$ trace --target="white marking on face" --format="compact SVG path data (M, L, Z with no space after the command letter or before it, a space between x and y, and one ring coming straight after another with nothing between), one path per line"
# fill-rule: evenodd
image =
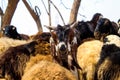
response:
M71 46L69 42L67 43L68 47L68 51L71 51Z
M50 43L53 43L54 41L54 40L51 36L50 38Z
M57 53L58 51L58 46L55 46Z
M78 38L74 37L72 42L75 44L77 44L77 39Z
M73 59L71 55L68 55L68 63L71 67L72 64L72 61Z
M120 25L120 22L117 23Z
M57 45L59 49L63 44L65 47L66 48L67 47L65 43L66 42L61 42Z
M120 35L120 27L118 30L118 34Z

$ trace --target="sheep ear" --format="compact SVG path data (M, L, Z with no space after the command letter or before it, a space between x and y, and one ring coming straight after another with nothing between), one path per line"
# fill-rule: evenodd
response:
M75 22L69 27L74 28L78 25L78 21Z
M50 26L44 25L44 27L45 27L51 31L51 30L55 30L56 29L55 26Z

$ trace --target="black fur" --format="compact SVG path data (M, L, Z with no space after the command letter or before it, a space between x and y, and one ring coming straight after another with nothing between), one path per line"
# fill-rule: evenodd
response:
M20 34L17 32L17 28L16 27L12 25L7 25L9 26L5 26L2 31L3 31L3 35L10 38L22 40L28 40L29 38L29 36L24 34Z
M99 61L98 62L96 68L95 76L95 80L114 80L115 78L115 80L119 78L120 77L119 73L120 75L120 48L118 47L114 44L109 44L111 45L104 45L102 48ZM106 64L109 64L105 66L108 68L104 68L104 66L102 70L99 68L103 66L101 65L106 63L103 61L107 60L110 61ZM103 72L101 73L97 71L99 71ZM102 76L100 78L97 76Z
M76 26L76 33L78 40L78 44L80 44L80 41L81 41L88 38L94 38L94 34L93 30L92 30L89 28L93 26L88 26L90 25L86 22L82 21L77 23L79 24ZM79 39L80 39L81 40L79 40Z
M119 36L118 31L118 27L116 23L115 22L111 22L109 19L105 18L100 18L102 19L99 19L96 27L94 33L95 38L97 39L101 39L103 36L103 38L107 36L108 35L112 34L117 35Z

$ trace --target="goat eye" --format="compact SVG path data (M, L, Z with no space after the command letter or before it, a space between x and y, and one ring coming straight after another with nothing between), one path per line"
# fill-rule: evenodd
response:
M109 38L104 38L103 42L106 43L107 42L111 42L107 39Z

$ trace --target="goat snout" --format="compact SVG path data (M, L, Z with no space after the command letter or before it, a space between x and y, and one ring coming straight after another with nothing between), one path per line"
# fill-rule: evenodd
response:
M66 49L65 45L61 45L60 50L61 51L66 51Z
M64 42L60 42L58 46L60 51L62 52L66 51L66 44Z

